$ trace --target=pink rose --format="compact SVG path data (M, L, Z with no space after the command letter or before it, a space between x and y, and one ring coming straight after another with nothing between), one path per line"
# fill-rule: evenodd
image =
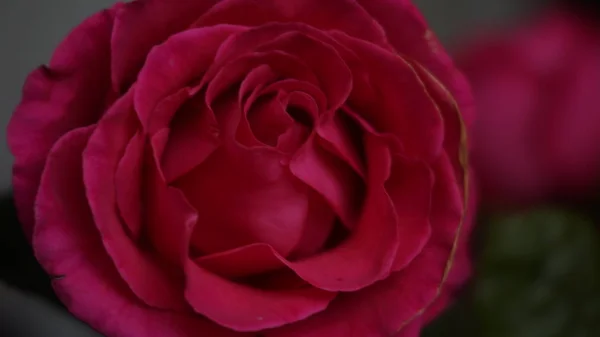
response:
M25 231L30 235L37 258L51 276L58 296L75 315L108 336L313 337L346 336L374 337L417 336L422 325L437 314L468 274L467 238L471 222L465 216L467 184L464 129L472 114L468 87L413 5L403 0L260 0L186 1L146 0L117 5L86 20L58 47L50 63L31 73L9 128L10 147L15 156L14 179L15 196Z
M556 195L571 196L594 191L600 176L600 80L600 28L583 18L562 10L553 10L529 25L503 36L483 38L466 51L460 59L462 65L474 88L479 113L473 132L473 162L476 167L486 197L501 203L526 203Z

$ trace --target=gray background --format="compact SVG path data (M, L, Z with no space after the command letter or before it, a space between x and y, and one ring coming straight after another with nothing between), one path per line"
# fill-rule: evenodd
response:
M10 171L12 160L6 145L5 130L11 114L19 100L22 83L29 71L48 60L54 48L70 29L90 14L115 2L110 0L3 0L0 4L0 45L2 49L0 56L0 165L0 191L5 191L10 188ZM450 49L457 44L460 36L468 36L482 29L510 24L527 14L529 9L536 6L537 0L414 0L422 10L437 34ZM95 336L86 326L72 320L66 315L49 307L42 301L11 290L0 284L0 335L19 336ZM9 334L7 329L19 328L20 334Z

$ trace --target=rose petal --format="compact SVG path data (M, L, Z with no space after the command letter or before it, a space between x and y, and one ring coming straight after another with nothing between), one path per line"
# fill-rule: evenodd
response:
M167 127L171 123L173 118L182 106L186 102L197 94L197 86L184 86L173 93L168 95L160 100L159 100L147 122L145 128L148 134L153 135L157 132ZM144 125L143 120L142 123Z
M238 98L240 102L240 105L244 106L244 110L247 110L246 105L247 101L253 102L252 97L256 97L258 92L268 84L274 82L278 77L278 75L269 65L263 64L249 71L246 76L241 83Z
M130 237L135 241L139 238L142 227L142 213L144 209L142 202L142 187L143 162L146 140L142 134L138 131L131 139L127 145L124 153L118 164L115 174L115 191L117 206L124 223L129 231Z
M415 258L410 265L397 274L396 286L402 289L412 289L412 293L404 295L403 307L400 311L402 320L406 325L413 319L421 315L423 310L430 306L438 297L442 288L446 283L450 268L454 262L456 248L462 235L462 225L467 219L465 215L464 194L454 175L455 170L449 158L444 155L435 163L434 170L436 178L434 185L430 221L432 229L431 238L420 255Z
M311 131L309 128L301 124L295 124L288 129L282 134L278 137L277 142L276 148L284 153L289 154L293 154L298 151L301 147L307 140L310 137Z
M444 122L445 135L444 140L444 147L446 152L449 156L456 170L456 176L460 185L464 184L461 161L464 154L461 151L463 146L466 142L465 126L462 117L462 111L453 97L446 87L428 71L421 65L415 63L415 69L425 84L429 93L442 113Z
M180 310L185 307L181 292L171 275L166 274L159 264L149 255L141 251L127 235L117 213L115 193L115 173L120 155L136 131L138 125L133 106L133 89L116 103L100 122L83 154L84 180L86 192L95 222L101 235L105 248L113 260L120 274L137 296L148 305L161 308Z
M352 73L339 54L331 45L303 33L293 31L281 35L269 43L260 46L257 50L280 50L300 58L312 69L319 79L320 87L328 98L328 110L336 110L345 102L352 89Z
M229 35L244 29L237 26L221 25L207 28L189 30L173 36L165 42L151 51L148 55L144 66L139 75L135 98L135 107L144 128L152 133L156 130L166 126L172 115L155 115L154 110L161 100L188 85L194 80L202 76L212 62L217 50L220 45Z
M326 111L327 99L326 97L319 87L309 81L290 78L288 78L269 84L259 93L263 95L282 92L292 94L290 93L296 92L305 94L311 97L317 105L317 111ZM313 118L317 120L318 115ZM289 101L285 103L289 103Z
M409 323L402 329L398 333L393 336L396 337L417 337L421 336L421 329L422 329L424 325L422 317L418 317L413 320Z
M196 337L198 330L215 337L244 337L245 335L225 329L202 317L156 310L143 305L131 292L119 276L112 262L105 251L96 228L87 202L83 184L82 167L82 154L94 127L73 130L58 141L49 154L36 203L37 224L33 238L33 246L38 259L46 271L52 276L61 276L54 279L53 286L59 298L76 317L88 323L99 332L111 336L150 336L155 334L172 337Z
M323 118L316 128L317 133L323 141L324 147L343 160L359 175L364 178L366 174L365 172L364 151L361 140L363 132L357 124L343 112L334 112Z
M471 126L475 116L475 106L468 82L464 76L459 72L435 35L429 28L421 13L410 0L358 0L357 2L368 12L373 16L384 29L390 42L399 53L421 64L435 75L443 84L447 86L452 94L456 99L461 109L466 126Z
M159 0L150 0L148 1L135 1L124 4L118 13L115 24L114 32L111 43L112 79L114 90L123 94L135 80L148 54L153 47L162 43L171 36L185 29L218 1L214 0L190 1L181 2L175 6L171 3Z
M282 102L285 105L288 112L297 122L309 126L314 125L320 114L319 106L315 98L303 91L293 91L283 95Z
M307 66L303 60L294 55L280 51L270 51L266 52L252 52L241 56L220 68L212 78L213 71L208 71L202 81L209 83L206 95L208 105L212 102L221 94L225 92L236 83L241 81L252 69L260 66L266 63L276 73L282 77L287 78L294 78L316 84L318 84L318 80L313 71Z
M170 263L171 267L183 267L188 256L190 237L198 218L197 211L189 204L181 191L175 188L169 187L158 169L157 164L147 157L146 166L147 173L145 181L146 187L146 196L147 214L145 232L151 246L160 258ZM177 269L175 273L181 272Z
M247 116L248 122L256 138L265 144L275 147L279 136L285 132L289 128L293 126L294 121L290 115L289 115L281 101L280 97L276 96L263 96L257 100L248 112Z
M461 233L450 271L447 277L446 282L439 297L430 305L424 313L422 318L426 325L437 317L451 302L454 299L457 292L465 284L472 272L470 244L471 235L474 229L477 203L477 194L476 179L472 178L469 182L469 190L468 209L461 229Z
M369 82L360 82L355 85L349 101L354 110L373 125L377 130L389 132L397 136L403 145L406 156L428 159L434 159L441 150L444 137L444 127L440 112L425 88L423 83L411 65L400 56L363 41L351 38L341 33L334 32L333 35L356 53L366 66L364 75L368 76ZM398 90L403 91L399 95Z
M283 94L282 101L288 114L294 119L295 123L279 136L276 143L277 149L285 153L292 154L296 152L308 139L312 131L312 127L318 119L320 114L318 104L314 98L307 93L299 91L293 91L287 94Z
M218 150L194 171L178 180L175 185L183 190L191 203L199 211L199 219L192 240L192 246L200 252L209 253L220 252L245 245L262 242L269 244L286 257L300 240L308 209L308 199L306 188L285 170L281 163L283 156L271 150L265 149L248 150L224 146Z
M34 224L33 211L35 197L47 155L54 143L63 135L70 130L95 123L104 111L105 105L110 89L110 81L105 77L110 68L110 38L117 5L112 9L99 12L87 19L73 30L61 43L56 50L48 67L41 67L32 72L28 77L23 88L23 96L11 119L7 129L7 136L9 148L15 159L13 170L13 186L15 199L20 221L28 238L30 239Z
M294 260L299 260L305 257L309 257L318 252L323 248L333 230L335 219L335 213L323 198L316 192L308 191L309 205L309 211L304 225L304 229L301 238L288 258Z
M239 102L243 109L244 114L246 114L252 105L260 95L261 91L268 85L278 80L279 76L269 65L264 64L254 68L253 68L241 82L238 97Z
M394 164L390 178L386 183L386 189L393 203L398 218L399 248L392 270L397 271L406 267L420 253L430 238L432 230L429 220L434 176L428 166L422 162L415 162L399 157L394 157Z
M357 291L387 277L389 273L398 248L397 221L392 204L384 188L383 183L389 176L390 163L389 152L383 142L369 139L367 143L369 168L367 190L361 214L349 238L333 249L312 257L288 265L303 279L318 288L333 291ZM295 174L301 172L298 167L294 168L290 165ZM314 163L309 167L318 168L321 163ZM305 170L301 179L310 177ZM327 187L327 180L318 181ZM340 187L331 187L333 191Z
M226 41L222 45L218 52L213 65L206 74L209 77L230 61L242 55L259 52L280 51L301 59L308 68L314 71L319 80L314 82L316 84L320 83L329 98L329 109L336 109L344 103L352 87L352 74L337 49L347 57L349 51L324 33L304 24L294 23L290 24L272 23L233 35Z
M236 24L246 26L260 26L272 22L301 22L322 30L338 30L346 32L353 36L382 45L387 45L385 34L377 23L372 19L368 13L353 0L332 0L325 2L318 0L292 0L286 1L268 0L249 2L245 0L224 0L215 5L200 18L194 25L198 27L205 26L210 26L221 23Z
M208 271L227 279L237 279L281 269L286 267L276 255L272 247L263 243L257 243L218 253L203 256L195 259L195 263Z
M364 183L359 176L355 174L352 170L337 159L320 148L314 135L306 143L294 156L290 163L290 171L299 179L321 194L331 206L342 221L343 224L349 228L354 228L360 215L361 207L364 191Z
M168 183L172 182L189 172L202 163L220 146L220 130L216 119L213 113L207 106L202 95L198 95L189 100L182 106L174 117L169 125L170 131L170 136L165 146L160 160L162 171Z
M405 269L372 286L356 292L341 295L329 305L328 309L303 321L295 323L276 329L264 332L266 337L311 337L334 336L396 336L396 334L413 337L419 318L438 296L440 291L445 285L448 270L454 261L452 252L460 235L469 233L459 233L457 229L461 226L462 210L462 196L453 176L454 168L446 157L435 165L436 178L431 222L433 231L431 238L421 254Z
M264 329L278 327L293 322L299 321L324 310L336 294L309 287L303 289L276 291L268 291L255 289L223 279L203 269L192 262L188 261L186 273L188 277L186 292L186 297L188 301L196 311L223 326L238 331L259 331Z

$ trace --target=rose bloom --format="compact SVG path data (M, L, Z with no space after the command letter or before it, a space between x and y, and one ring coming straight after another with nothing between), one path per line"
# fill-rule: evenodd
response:
M14 157L14 192L21 220L41 264L50 275L57 294L73 314L108 336L372 337L417 336L422 326L440 312L468 274L467 238L471 222L466 214L468 189L465 128L473 117L469 89L411 2L399 0L263 0L183 1L149 0L118 4L87 19L60 44L48 65L36 69L26 81L22 98L9 127L9 144Z
M529 203L555 197L578 197L594 191L600 177L600 69L600 27L582 15L559 8L554 9L530 23L511 32L497 36L485 36L465 49L459 60L474 88L478 111L477 119L473 132L473 160L486 198L494 203L503 204Z

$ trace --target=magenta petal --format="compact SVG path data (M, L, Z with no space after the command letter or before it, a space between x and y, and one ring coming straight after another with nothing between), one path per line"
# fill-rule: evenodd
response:
M316 111L326 111L327 103L327 99L325 95L317 85L311 81L302 80L295 78L288 78L270 84L263 89L260 93L262 94L266 94L283 92L291 94L297 92L311 97L317 107ZM289 94L285 102L289 105L293 103L289 99ZM313 118L317 120L318 115ZM308 109L308 113L313 110Z
M363 132L357 124L348 117L342 111L329 113L316 127L316 132L323 139L326 148L342 159L356 171L361 177L365 177L365 164L362 151L364 151L361 141Z
M341 161L319 147L313 135L306 143L294 156L290 163L290 169L293 174L323 196L348 228L353 228L358 221L360 214L364 188L364 183L360 177Z
M309 81L320 86L327 95L330 109L336 109L344 103L352 87L352 74L339 52L343 53L347 57L351 52L325 33L307 25L298 23L283 24L279 23L272 23L233 35L223 43L217 54L214 64L205 77L212 78L216 72L226 64L243 55L252 55L258 52L266 53L271 52L281 52L301 60L303 66L316 75L317 80ZM282 68L279 72L284 74L283 78L288 77L302 79L298 76L285 74L296 68L287 66Z
M147 122L145 126L145 130L148 134L153 135L157 132L167 127L171 123L173 118L182 106L186 102L194 96L197 87L192 87L186 86L165 97L158 102Z
M287 256L297 244L301 237L309 205L307 192L307 188L287 171L282 163L285 158L282 154L265 148L248 150L229 145L221 147L201 165L175 183L186 195L190 202L198 211L199 217L192 241L193 248L203 253L220 252L259 242L270 244L283 256Z
M284 153L291 154L295 153L306 141L310 137L311 131L308 127L298 123L296 123L279 136L277 140L277 149Z
M153 131L164 127L168 120L162 121L160 125L152 121L154 110L162 99L185 87L204 73L212 62L217 50L222 42L231 34L245 29L241 27L223 25L208 28L188 30L179 34L170 37L167 41L153 49L148 55L144 66L139 75L135 98L135 107L143 126L147 129L154 124Z
M274 22L301 22L322 30L338 30L343 31L353 36L382 45L387 45L385 34L380 27L370 16L366 11L353 0L330 0L325 2L320 0L290 0L286 1L270 0L255 1L239 0L224 0L215 5L193 25L198 26L211 26L216 24L225 23L249 26L259 26Z
M416 64L415 69L425 84L429 93L439 108L443 116L445 133L444 142L443 146L451 161L455 169L456 178L460 184L464 183L461 160L461 155L465 134L465 127L463 124L462 112L460 108L452 95L445 86L421 65ZM527 95L528 90L519 90L522 94ZM512 83L513 90L518 90L522 87L514 88L516 84ZM511 113L520 113L514 111ZM490 133L490 130L485 131ZM500 179L500 177L495 178Z
M39 192L36 201L36 207L35 211L39 219L35 229L32 243L38 259L50 275L62 275L59 271L71 269L74 263L81 263L86 261L78 261L85 248L85 241L95 242L97 237L85 195L82 173L81 155L95 126L91 126L73 130L63 136L53 147L48 156L48 160L43 173ZM74 228L75 233L65 232L61 234L59 227L71 225L74 218L83 220L80 228ZM75 245L74 254L65 254L70 250L63 250L64 246L60 243L71 240L83 241ZM74 235L85 231L88 235L78 237ZM71 260L69 265L64 260ZM54 237L57 240L48 240Z
M148 54L153 47L162 43L171 36L187 28L208 9L218 2L217 0L185 1L175 5L171 3L159 0L150 0L148 1L137 1L124 4L118 13L115 24L115 29L110 47L112 63L112 81L114 89L119 92L124 92L136 79L139 71L144 63Z
M430 238L432 230L429 221L434 176L430 169L425 163L412 161L399 157L395 157L391 177L386 183L386 189L393 203L398 218L399 244L398 252L392 270L397 271L406 267L420 253Z
M261 146L264 144L256 138L252 131L246 116L251 107L260 95L262 89L270 83L277 80L278 76L271 68L270 66L265 64L252 69L241 82L238 94L238 98L239 104L242 108L242 117L236 133L236 140L244 146L251 147Z
M448 87L460 106L466 124L471 125L475 116L475 106L468 82L464 76L459 72L435 35L429 28L421 13L410 0L358 0L357 2L369 12L385 30L388 39L397 52L421 64L439 78L444 85Z
M397 136L404 146L404 151L407 156L428 159L434 159L441 150L444 137L444 126L441 114L416 72L410 64L400 56L361 40L353 39L343 34L335 33L336 38L355 52L365 65L363 76L367 76L368 81L359 81L354 87L349 102L356 112L373 125L377 130L391 133Z
M444 287L446 269L453 263L451 252L458 239L457 235L468 235L468 232L457 233L462 217L462 206L461 194L453 174L453 169L447 157L436 163L435 172L436 178L432 211L432 236L422 253L403 271L394 273L384 280L360 291L341 295L331 303L327 310L303 321L291 324L265 333L266 337L312 337L335 336L388 336L417 337L416 333L420 326L421 315L431 305Z
M198 218L197 211L189 204L181 191L173 187L169 187L158 169L155 161L148 157L146 163L147 171L145 183L146 187L146 196L147 214L145 232L152 248L162 260L170 263L171 267L182 268L188 256L190 237ZM182 281L180 277L176 277L177 281ZM175 273L181 275L178 269Z
M297 260L317 254L323 248L333 229L335 222L335 214L323 198L315 192L309 195L309 209L301 239L292 252L290 257Z
M186 273L188 278L186 290L186 298L195 311L207 317L221 325L236 331L259 331L265 329L277 327L290 323L299 321L324 310L336 294L313 288L307 288L294 290L270 291L255 289L229 281L209 272L188 260Z
M224 278L231 279L242 278L268 272L287 267L276 254L273 248L264 243L258 243L219 253L207 255L195 259L195 263L207 270Z
M313 71L306 65L304 61L297 56L280 51L268 51L264 52L254 52L248 53L228 63L221 68L217 68L218 63L215 63L215 67L207 72L203 79L203 82L209 82L206 94L207 103L212 103L217 97L233 87L233 85L239 82L253 69L266 64L278 75L285 78L293 78L318 84L318 80Z
M409 323L407 324L396 334L392 337L420 337L421 335L421 331L424 326L423 319L422 317L417 317Z
M477 192L476 179L472 178L469 182L469 191L468 208L461 228L461 232L458 245L450 271L447 277L445 285L439 297L427 309L423 316L423 320L426 324L430 322L434 319L450 304L457 294L456 294L470 277L472 272L470 244L471 235L474 229L477 203Z
M185 307L180 288L172 279L156 262L152 257L141 251L128 236L118 214L115 193L115 173L118 164L119 156L125 149L129 141L136 131L137 127L137 121L133 107L133 96L131 90L115 104L104 118L100 121L83 154L84 180L87 195L95 222L101 235L105 248L113 260L120 274L137 296L148 305L160 308L176 309L180 310Z
M395 216L392 205L383 188L374 188L368 194L362 217L350 237L336 247L317 255L288 264L302 279L321 289L332 291L357 291L389 276L398 245L398 241Z
M397 221L393 206L384 188L383 183L389 177L390 155L386 146L379 140L368 140L369 170L366 195L361 214L349 238L338 246L315 256L289 264L292 269L303 279L318 288L333 291L357 291L385 278L389 275L398 247L398 236Z
M115 175L115 191L117 206L124 223L129 230L129 234L133 240L138 240L142 227L142 213L143 209L142 198L142 186L143 162L146 140L143 134L137 132L131 139L125 149L124 155L119 161Z
M33 211L35 197L47 154L55 142L63 135L70 130L95 123L104 111L106 102L110 89L110 81L106 76L110 68L110 39L116 8L97 13L86 20L74 29L61 43L56 50L48 67L39 67L28 76L23 89L23 96L11 119L7 129L7 137L9 148L15 159L13 170L13 185L15 201L20 219L26 235L30 239L34 224Z
M88 205L83 184L82 167L82 153L93 130L91 127L83 129L78 129L66 135L55 145L48 158L36 203L37 222L33 239L33 245L36 255L44 269L51 275L56 277L52 283L59 298L75 316L89 324L95 329L108 336L151 336L155 334L171 337L195 337L199 331L215 337L244 337L244 335L232 332L204 318L192 315L171 313L147 307L136 298L120 278L102 244Z
M263 88L277 80L279 76L269 65L264 64L250 70L240 85L238 96L239 103L243 108L243 112L245 115L254 102L260 95Z
M285 52L300 58L308 67L312 69L319 79L320 87L329 99L328 109L335 110L344 104L352 89L352 73L337 51L330 45L313 37L300 32L291 31L281 35L271 42L263 45L259 47L258 51L279 50Z
M274 147L277 143L278 137L286 131L286 130L294 125L294 121L291 116L287 113L283 104L278 96L270 97L262 97L258 99L247 113L247 119L251 129L256 138L266 144Z
M169 183L174 181L178 178L187 173L203 162L217 149L220 144L220 132L218 124L213 112L206 106L203 95L197 95L186 102L176 114L170 124L169 138L162 152L160 161L163 173L167 182Z
M468 235L467 231L462 233L463 223L472 219L463 218L464 212L463 194L454 174L454 169L448 157L444 155L435 164L434 170L435 176L430 221L432 229L432 234L430 239L419 256L414 259L411 264L398 273L396 278L392 281L398 289L411 289L411 293L406 293L399 309L399 318L407 323L418 316L420 310L428 307L437 299L447 280L448 272L447 267L452 266L455 261L453 250L459 243L463 235Z
M282 97L282 102L286 107L288 111L293 109L300 110L303 115L297 115L293 117L300 123L308 125L313 125L320 115L320 110L319 105L314 97L313 97L308 93L301 91L293 91L286 94ZM289 113L294 114L293 111Z

